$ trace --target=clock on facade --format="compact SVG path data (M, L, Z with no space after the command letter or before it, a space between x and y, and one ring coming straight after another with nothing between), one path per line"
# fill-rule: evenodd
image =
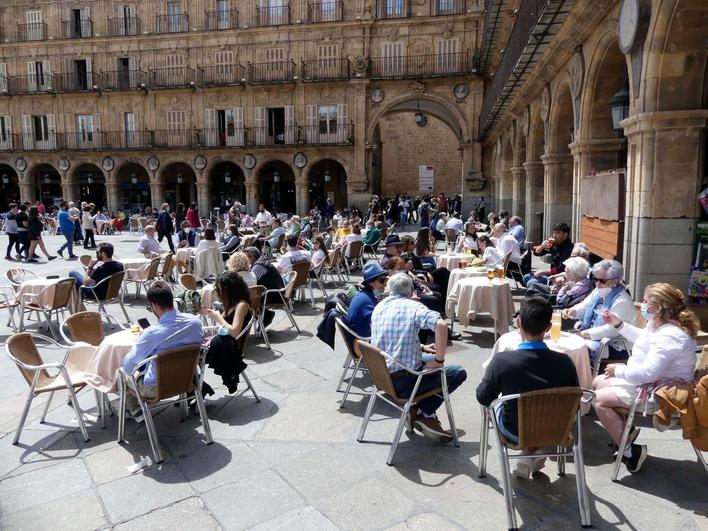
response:
M453 93L454 97L458 100L464 100L468 96L469 92L469 84L464 83L454 86Z
M58 162L58 167L60 171L64 172L68 171L70 167L70 163L69 159L65 158L61 158Z
M246 168L250 170L252 170L255 166L257 161L255 156L251 154L249 154L244 156L243 163Z
M110 172L114 169L114 164L115 166L114 160L110 157L105 157L102 161L102 166L105 171Z
M20 172L24 172L27 168L27 163L25 159L21 158L17 158L15 162L15 166Z
M618 25L619 46L621 51L626 54L630 53L643 43L647 33L651 11L645 0L623 0Z
M195 157L193 162L194 166L197 170L201 171L205 169L207 165L207 160L205 156L200 154Z
M300 152L295 155L295 156L293 160L294 165L299 169L300 169L304 168L307 164L308 160L305 154L301 152Z
M158 170L160 166L160 162L158 158L154 156L150 156L147 160L147 166L150 171L156 171Z
M372 89L371 88L370 97L372 102L376 103L380 103L385 97L385 93L383 89L376 87Z

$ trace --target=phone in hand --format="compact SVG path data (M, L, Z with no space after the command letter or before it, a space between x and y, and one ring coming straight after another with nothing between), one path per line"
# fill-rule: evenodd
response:
M144 330L150 327L150 323L147 318L142 318L138 320L138 323L143 330Z
M60 275L47 275L46 279L59 279L60 277Z

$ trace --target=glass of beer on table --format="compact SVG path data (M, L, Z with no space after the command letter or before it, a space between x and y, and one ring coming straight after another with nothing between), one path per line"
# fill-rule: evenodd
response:
M467 266L467 262L466 258L463 258L459 260L459 268L461 269L465 269Z
M551 329L550 332L551 340L556 341L560 340L561 334L561 327L562 319L560 311L554 311L552 315Z
M497 265L496 268L496 274L499 279L504 279L505 275L505 270L503 266L501 265Z
M488 268L487 271L487 277L489 281L493 280L495 276L495 270L492 268Z

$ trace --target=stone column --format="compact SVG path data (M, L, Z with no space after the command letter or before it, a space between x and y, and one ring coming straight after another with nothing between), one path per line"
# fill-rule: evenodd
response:
M22 175L18 176L18 182L20 193L20 202L30 202L34 204L36 197L36 185L31 181L29 177Z
M258 182L246 180L245 183L246 197L247 212L252 215L256 213L258 205Z
M309 210L309 183L297 181L295 184L296 188L296 211L300 216L304 216L308 214Z
M63 194L65 201L69 202L73 201L78 208L80 208L80 202L79 185L77 180L67 178L61 180L62 190L63 188Z
M116 178L107 178L105 183L106 189L106 193L107 205L108 209L115 212L118 208L122 208L122 205L119 205L119 184Z
M201 217L209 217L210 209L209 184L207 180L199 180L196 182L197 198L197 203L198 209Z
M571 223L572 219L572 197L573 193L572 176L572 156L568 153L557 153L555 154L547 154L540 156L544 166L544 234L549 235L554 225L560 222Z
M522 220L526 220L526 173L523 166L520 166L511 168L512 176L512 207L509 214L519 216Z
M496 208L495 212L498 213L505 210L510 211L512 210L513 196L513 175L511 171L504 171L497 174L497 199L495 207Z
M153 208L158 209L164 200L164 186L162 182L155 176L150 180L151 201L150 201Z
M526 162L522 165L525 171L526 183L525 191L526 195L526 216L524 220L526 232L526 239L535 242L539 242L544 239L543 226L542 221L544 210L544 164L540 161Z
M688 272L693 263L694 255L695 223L700 214L696 196L702 184L701 152L704 148L703 139L708 122L708 109L639 114L623 121L624 131L628 141L626 204L623 258L625 276L635 300L641 300L643 291L648 284L659 281L668 282L683 290L687 284Z

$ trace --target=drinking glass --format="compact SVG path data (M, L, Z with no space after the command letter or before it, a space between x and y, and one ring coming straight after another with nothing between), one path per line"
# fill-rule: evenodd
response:
M555 311L552 315L551 329L550 334L552 341L558 341L561 336L561 327L562 319L560 311Z
M493 269L488 269L487 272L487 277L490 281L494 279L495 275L495 270Z

